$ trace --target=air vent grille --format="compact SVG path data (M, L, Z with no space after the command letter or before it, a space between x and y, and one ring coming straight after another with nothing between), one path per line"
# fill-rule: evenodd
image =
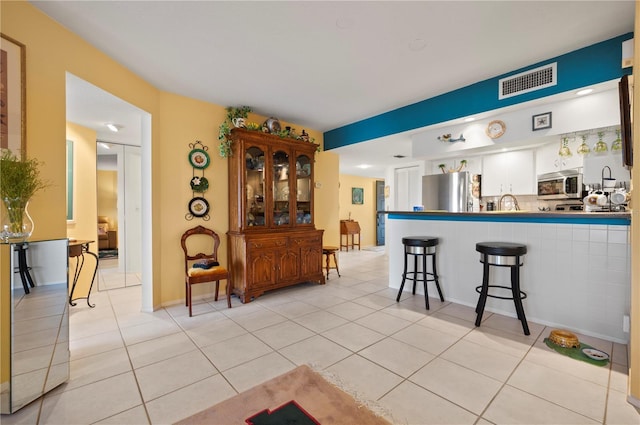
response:
M503 99L533 91L552 86L557 85L557 63L553 63L547 65L505 78L499 80L499 99Z

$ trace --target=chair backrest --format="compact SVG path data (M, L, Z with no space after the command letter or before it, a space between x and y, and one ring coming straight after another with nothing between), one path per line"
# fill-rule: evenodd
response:
M186 231L185 231L181 238L181 245L184 252L185 260L185 273L187 273L191 262L202 259L211 259L217 262L217 253L220 243L220 237L212 230L199 225ZM194 250L201 251L194 255L189 255L189 250L190 242L193 242L193 247L198 247ZM192 237L193 239L187 240Z

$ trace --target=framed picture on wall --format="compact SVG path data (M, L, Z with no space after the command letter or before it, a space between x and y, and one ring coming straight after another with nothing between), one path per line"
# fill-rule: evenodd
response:
M352 204L363 204L364 202L364 193L363 188L352 187Z
M532 116L532 131L534 131L551 128L552 126L552 115L551 111L546 113L540 114Z
M26 94L25 83L25 46L10 37L0 34L0 148L9 149L16 156L24 158L26 154L26 111L25 104Z

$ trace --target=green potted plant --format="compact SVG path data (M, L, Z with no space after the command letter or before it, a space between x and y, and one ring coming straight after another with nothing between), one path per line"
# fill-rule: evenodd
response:
M41 178L39 168L43 164L36 159L20 159L8 149L3 149L0 159L0 193L6 212L0 231L0 240L5 243L25 241L33 231L33 222L27 211L28 202L38 191L48 187L49 183Z
M242 106L238 107L226 107L226 120L220 124L219 131L219 155L224 158L232 156L232 141L228 139L231 131L231 125L237 128L242 128L246 127L246 119L248 118L248 114L253 110L248 106Z

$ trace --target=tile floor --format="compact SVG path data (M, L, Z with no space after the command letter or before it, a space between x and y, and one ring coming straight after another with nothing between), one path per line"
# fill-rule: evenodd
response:
M334 374L362 398L377 401L399 424L640 424L640 414L626 402L627 368L627 346L579 335L581 340L613 355L611 366L599 367L564 357L547 348L543 341L551 329L530 322L531 336L524 336L517 319L486 313L482 327L475 329L473 308L431 299L431 311L425 311L422 296L404 295L400 303L395 303L396 291L389 289L385 253L365 250L339 253L341 279L332 271L326 286L306 284L270 293L244 306L234 296L232 309L227 309L224 301L202 300L194 307L195 317L189 318L183 304L165 308L151 314L139 312L140 286L94 293L95 310L79 305L70 312L71 380L14 414L0 418L3 424L168 424L188 416L306 362Z
M119 269L119 258L101 258L99 264L99 269L100 273L96 276L96 280L95 284L98 291L128 287L128 286L141 285L141 274L138 272L125 272Z

